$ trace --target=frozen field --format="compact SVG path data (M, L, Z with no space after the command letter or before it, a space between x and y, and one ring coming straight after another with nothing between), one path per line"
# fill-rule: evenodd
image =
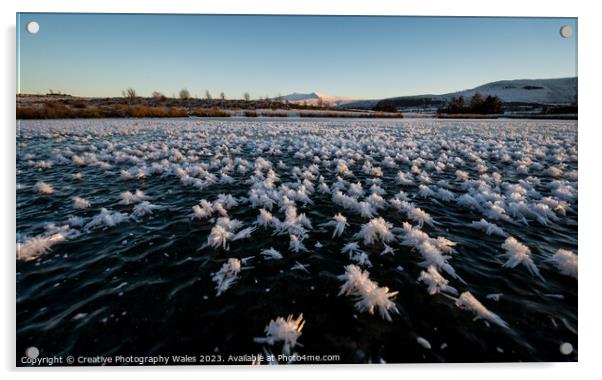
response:
M228 355L276 354L339 355L341 363L374 362L577 361L577 125L576 121L346 120L162 120L81 120L19 121L17 136L17 353L36 345L43 355L206 355L211 364L233 364ZM561 344L570 342L575 350L561 354Z

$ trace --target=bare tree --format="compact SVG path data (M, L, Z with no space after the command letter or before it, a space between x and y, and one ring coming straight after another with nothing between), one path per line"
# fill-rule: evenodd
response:
M180 99L190 99L190 91L185 88L181 90L180 89L179 95Z
M122 91L122 93L123 97L127 99L129 103L130 102L133 101L137 96L136 91L132 88L127 88L127 89Z
M221 100L225 100L226 97L225 96L224 92L221 92L220 95Z
M250 94L247 92L245 92L243 96L245 101L250 101Z
M211 100L212 98L212 97L209 91L207 89L205 93L205 97L207 100Z
M161 93L162 92L157 91L153 91L152 93L152 97L155 98L161 98L165 96Z
M123 98L124 97L126 97L132 99L136 97L136 91L132 88L127 88L127 89L122 91Z

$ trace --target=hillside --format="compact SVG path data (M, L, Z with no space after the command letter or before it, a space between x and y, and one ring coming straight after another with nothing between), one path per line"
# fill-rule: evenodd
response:
M535 103L544 104L571 104L576 100L577 90L577 77L570 78L522 80L504 80L490 83L471 89L443 95L444 98L448 99L455 96L463 96L467 98L478 92L485 96L490 95L494 95L500 98L505 102Z
M384 99L376 101L366 101L345 103L341 108L356 108L360 109L394 107L402 110L421 109L436 109L443 106L454 97L460 97L469 98L478 92L485 96L490 95L499 97L505 103L511 103L541 105L567 105L576 103L577 97L577 76L568 78L503 80L489 83L470 89L438 95L429 94L425 95L404 96Z

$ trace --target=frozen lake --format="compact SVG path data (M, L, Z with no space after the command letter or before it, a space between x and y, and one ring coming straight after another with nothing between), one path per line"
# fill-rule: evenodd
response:
M491 120L376 120L336 119L304 120L110 119L19 121L17 135L17 353L36 345L43 355L213 355L211 364L228 364L229 355L293 352L308 355L339 355L342 363L400 362L577 361L577 351L564 356L558 347L567 341L577 348L577 283L577 121ZM302 314L305 322L276 320Z

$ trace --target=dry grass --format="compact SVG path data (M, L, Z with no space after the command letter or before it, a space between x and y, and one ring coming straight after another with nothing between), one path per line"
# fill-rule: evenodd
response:
M77 104L72 107L67 106L63 104L53 102L24 107L16 107L16 119L61 119L84 118L116 118L131 117L135 118L146 117L152 118L175 117L189 117L188 112L184 109L173 107L155 107L140 105L118 105L97 107L84 104Z
M49 119L72 118L94 118L103 117L102 113L100 113L98 109L89 107L79 108L72 108L59 103L52 103L49 102L29 107L18 107L16 110L16 115L17 119Z
M112 115L108 117L132 117L139 118L143 117L152 118L177 117L187 117L188 113L184 109L180 109L173 107L155 107L140 105L132 105L130 106L122 106L117 108L120 112L116 115Z
M28 96L23 96L17 99L16 119L54 119L93 118L172 118L193 116L198 117L229 117L234 112L240 112L247 117L289 117L289 108L274 108L275 104L264 101L266 108L247 108L260 106L259 102L245 102L245 108L238 107L240 101L235 100L230 102L219 100L219 105L213 101L195 99L191 100L150 98L135 98L132 102L119 98L56 98ZM296 112L299 117L316 118L340 118L344 117L375 118L398 118L403 117L401 113L370 112L361 112L334 110L315 110L307 108Z
M196 108L191 111L191 116L202 117L231 117L230 113L224 111L217 108Z

